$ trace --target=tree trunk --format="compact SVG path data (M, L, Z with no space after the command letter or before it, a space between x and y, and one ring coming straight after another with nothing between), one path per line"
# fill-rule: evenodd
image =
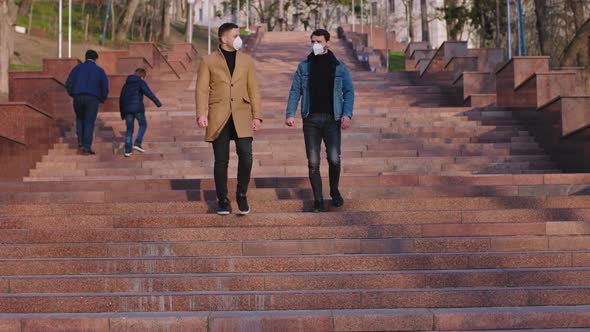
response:
M574 23L576 31L578 31L584 24L586 20L584 14L584 5L582 0L567 0L566 3L573 13L574 19Z
M117 29L117 22L115 10L115 3L113 0L113 2L111 5L111 29L112 27L111 36L111 40L115 42L115 38Z
M421 17L422 37L422 41L428 42L430 41L429 30L428 14L427 9L427 5L426 0L421 0L420 7L421 5Z
M90 18L89 14L86 14L84 25L84 41L88 41L88 30Z
M486 35L485 33L486 19L485 15L482 10L481 15L481 19L480 38L480 46L481 48L485 48L485 41Z
M183 5L184 1L182 0L176 0L175 3L175 20L177 21L181 21L183 18Z
M14 46L14 25L16 18L18 8L15 4L14 0L0 0L0 99L7 99L9 91L9 76L8 74L9 70L10 58L13 52Z
M496 32L495 30L496 36L496 47L499 48L501 47L501 42L500 35L501 37L500 18L501 14L500 9L500 0L496 0Z
M586 66L590 65L590 50L588 49L589 45L588 44L590 36L590 18L579 28L575 36L569 44L564 51L561 61L560 61L562 65L573 66Z
M408 0L407 12L408 18L408 34L411 42L412 41L414 40L414 30L413 23L414 25L413 14L414 0Z
M284 19L285 21L284 12L284 0L280 0L279 3L279 29L280 31L284 31Z
M33 22L33 5L31 5L28 16L28 23L27 34L30 35L31 33Z
M18 15L23 16L27 16L30 11L31 7L33 3L33 0L22 0L19 5L18 11Z
M535 7L536 23L539 39L539 47L542 55L545 54L545 42L549 36L544 26L544 22L546 21L547 17L547 13L544 0L535 0Z
M163 3L162 22L163 22L162 29L162 38L165 42L166 41L170 38L171 24L171 20L170 9L172 4L172 0L165 0L164 5Z
M140 0L129 0L127 4L126 12L123 20L118 30L116 38L117 42L123 42L126 40L129 29L132 24L133 24L135 13L140 2Z
M324 23L324 10L323 1L320 1L318 9L318 17L319 19L317 28L322 28Z
M266 22L264 5L262 2L262 0L259 0L258 10L260 21L260 23L264 23Z

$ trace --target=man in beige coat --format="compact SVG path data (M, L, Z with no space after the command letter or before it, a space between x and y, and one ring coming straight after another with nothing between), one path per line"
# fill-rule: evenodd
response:
M232 23L225 23L219 28L220 48L211 54L203 58L198 71L196 90L197 122L200 128L206 128L206 141L212 143L215 158L214 173L218 203L217 214L226 215L230 213L230 205L227 186L229 157L229 148L230 140L235 140L236 150L239 159L238 166L236 199L238 206L239 214L247 214L251 211L246 197L252 166L252 149L253 131L259 130L262 122L260 95L256 78L254 62L251 57L239 51L242 45L238 26Z

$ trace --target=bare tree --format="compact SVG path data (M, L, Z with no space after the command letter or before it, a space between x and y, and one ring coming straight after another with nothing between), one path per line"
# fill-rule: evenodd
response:
M28 15L32 6L33 2L33 0L22 0L19 5L18 11L18 15L20 16L24 16Z
M583 25L586 20L584 13L584 2L588 2L587 1L581 0L565 0L566 4L566 6L570 9L573 14L574 20L574 24L576 31L580 29Z
M280 0L279 3L279 15L278 19L279 23L279 29L280 31L284 31L285 29L285 21L284 4L284 0Z
M115 2L113 2L111 6L111 14L110 12L111 18L111 30L112 28L111 35L111 40L115 42L115 38L117 29L117 25L116 6Z
M577 66L590 65L590 52L588 44L588 41L590 37L590 18L579 28L576 35L566 48L564 51L561 61L562 64L572 66Z
M422 37L422 41L429 42L430 40L429 30L429 26L428 13L426 0L420 0L421 17Z
M0 0L0 97L6 98L8 96L9 88L9 78L8 71L9 73L10 56L12 55L14 48L14 24L15 24L18 7L16 5L14 0Z
M175 19L176 21L180 21L182 20L184 16L183 14L184 10L184 6L182 5L186 2L182 0L175 0Z
M275 27L278 22L277 15L280 4L278 0L273 0L268 5L262 0L258 0L258 2L251 0L250 5L254 10L259 19L259 23L266 23L267 25L268 31L272 31Z
M134 20L136 10L141 0L129 0L127 3L127 7L125 11L125 15L117 33L116 40L119 42L123 42L127 39L127 35L132 24Z
M501 47L501 40L500 35L501 37L500 26L500 15L501 17L500 9L500 0L496 0L496 30L496 47L499 48Z
M413 12L414 0L402 0L402 2L405 8L405 12L408 26L408 34L409 40L407 41L413 41L414 39L413 17Z
M171 20L170 9L172 4L172 0L164 0L162 16L162 20L163 24L162 25L162 38L165 42L166 41L170 38L171 24Z

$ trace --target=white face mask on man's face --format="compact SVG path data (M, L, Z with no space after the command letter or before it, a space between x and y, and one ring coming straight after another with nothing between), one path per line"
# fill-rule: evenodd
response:
M324 47L319 43L313 43L312 48L312 50L315 56L324 54Z
M234 38L233 47L236 51L242 48L243 44L242 38L238 36L235 40Z

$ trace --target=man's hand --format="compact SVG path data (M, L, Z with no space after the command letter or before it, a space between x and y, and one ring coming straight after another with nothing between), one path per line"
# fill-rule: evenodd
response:
M207 116L199 116L197 120L198 126L201 128L206 128L208 125L208 120Z
M260 128L262 123L260 119L253 119L252 124L252 128L254 131L258 131Z
M341 128L344 130L348 129L351 125L352 120L347 116L343 116L341 119Z
M290 127L293 127L295 124L295 119L294 117L290 117L286 119L285 124Z

